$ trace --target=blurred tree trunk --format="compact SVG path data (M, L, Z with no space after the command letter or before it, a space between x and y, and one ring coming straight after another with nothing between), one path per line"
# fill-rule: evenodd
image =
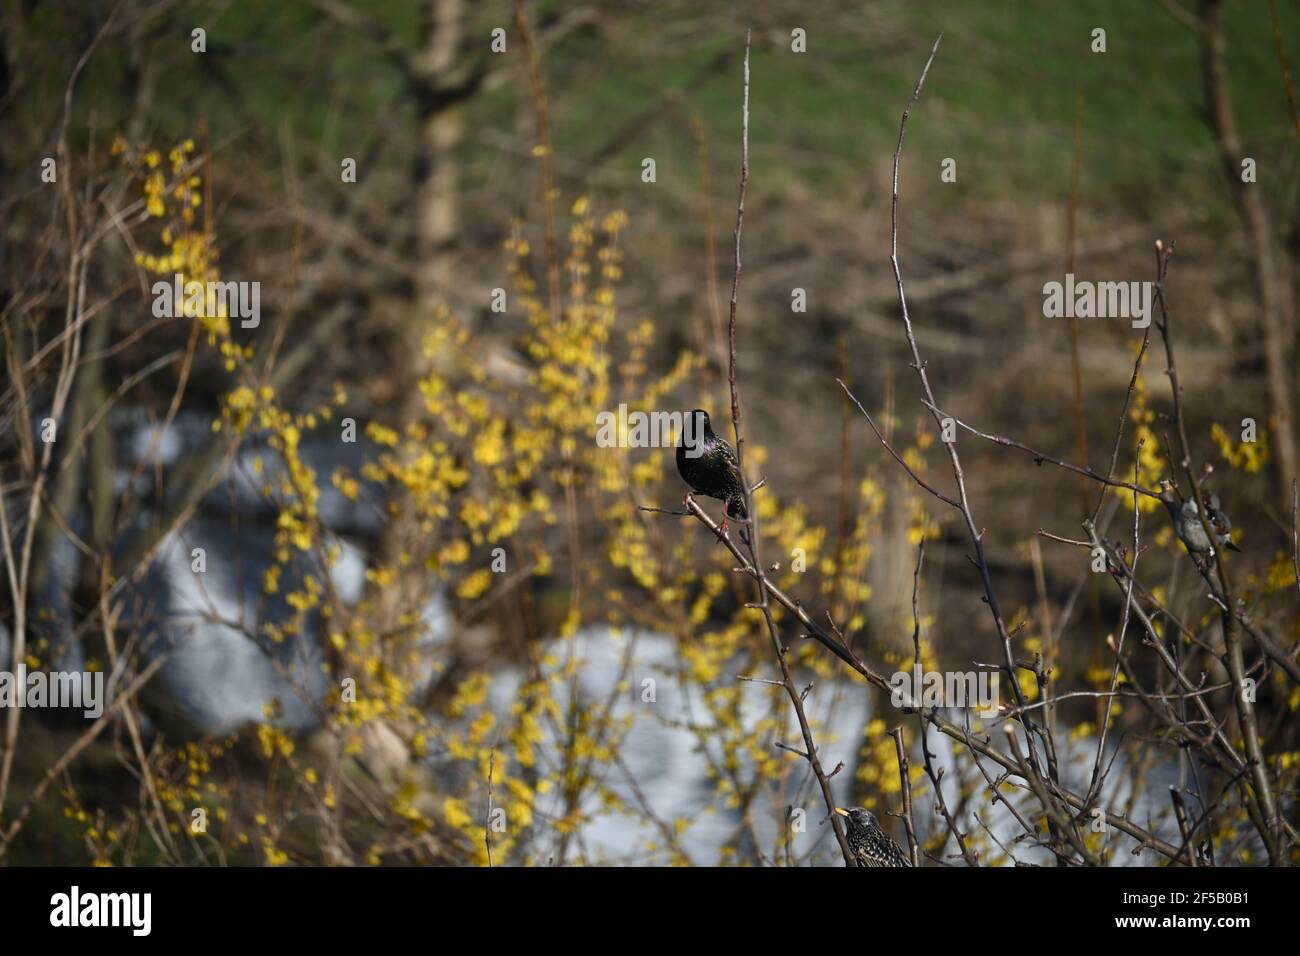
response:
M421 49L413 61L417 85L419 137L416 165L418 276L417 283L418 325L423 326L423 321L444 298L454 274L455 241L459 223L458 181L456 155L464 131L458 101L448 101L443 91L448 87L457 88L463 84L462 70L469 55L462 49L466 11L464 0L426 0L422 13Z
M421 10L419 49L409 58L409 81L416 108L417 141L413 183L417 270L414 308L409 310L398 332L399 341L393 353L405 366L393 370L399 393L398 420L403 427L419 419L423 401L418 384L438 358L424 356L423 339L435 310L447 304L456 272L456 241L460 218L457 154L463 135L460 102L474 82L470 75L471 55L465 44L465 21L468 14L464 0L425 0ZM388 525L381 548L381 562L398 572L394 583L375 595L380 628L389 629L400 626L399 615L419 603L424 579L423 568L400 569L402 555L411 553L412 536L420 534L417 522L397 520Z
M1263 332L1268 393L1277 435L1275 453L1280 491L1288 496L1296 473L1292 379L1290 361L1293 349L1293 306L1285 257L1277 255L1275 230L1257 184L1243 182L1241 163L1245 157L1235 118L1228 81L1222 15L1222 0L1202 0L1199 32L1207 106L1221 160L1249 246Z

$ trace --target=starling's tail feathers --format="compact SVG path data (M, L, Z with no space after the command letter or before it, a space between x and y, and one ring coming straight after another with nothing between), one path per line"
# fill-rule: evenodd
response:
M724 510L728 516L738 520L748 520L747 510L746 510L743 496L739 495L735 495L727 500Z

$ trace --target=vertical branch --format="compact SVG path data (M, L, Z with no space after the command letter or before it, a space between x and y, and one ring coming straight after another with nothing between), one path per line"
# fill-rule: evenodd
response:
M902 739L902 730L901 725L888 732L895 742L903 805L903 817L912 867L919 866L918 844L913 819L913 810L912 795L909 774L909 763Z
M1169 791L1181 837L1184 846L1188 847L1187 859L1189 867L1196 868L1198 855L1191 843L1193 836L1193 831L1189 824L1187 809L1181 790L1171 786Z
M1225 650L1225 660L1233 685L1232 696L1245 747L1251 783L1247 797L1254 802L1256 824L1264 841L1271 865L1287 865L1287 856L1281 845L1281 825L1266 768L1253 706L1243 696L1245 665L1236 611L1237 605L1221 548L1213 559L1220 590L1221 621ZM1157 244L1159 277L1155 295L1161 312L1159 328L1164 344L1172 399L1175 430L1180 446L1180 465L1188 481L1193 501L1203 502L1200 483L1193 467L1182 404L1182 392L1174 356L1171 325L1164 288L1164 281L1173 248ZM1216 533L1209 523L1208 508L1198 507L1197 514L1208 540L1217 541Z
M1289 111L1297 136L1300 137L1300 111L1297 107L1297 99L1292 77L1292 71L1282 35L1280 23L1277 12L1276 0L1269 0L1269 7L1271 28L1274 39L1287 97Z
M1025 699L1019 680L1009 634L993 588L988 564L982 544L983 533L976 524L966 491L962 467L955 442L946 443L958 491L958 507L962 514L975 552L975 562L980 573L986 601L1002 644L1005 670L1014 694L1018 718L1030 732L1026 736L1031 763L1038 760L1034 739L1035 732L1042 736L1041 728L1023 711ZM897 252L900 160L908 118L919 97L942 38L941 33L935 42L900 121L899 134L893 160L890 257L899 298L902 318L915 369L936 426L942 431L942 421L928 376L926 363L921 358L909 312ZM1048 747L1048 764L1052 779L1056 777L1055 762L1050 741L1045 737Z
M835 573L830 594L836 617L841 618L846 616L845 590L847 550L853 522L851 495L852 488L851 403L845 394L840 401L840 469L835 538ZM842 332L838 339L837 347L840 376L841 380L848 379L848 359L847 336Z
M1298 591L1300 589L1300 526L1297 521L1300 510L1300 487L1294 479L1292 485L1292 526L1293 548L1293 568Z
M1029 547L1035 586L1039 603L1039 623L1042 629L1046 645L1046 650L1043 670L1050 680L1055 677L1058 654L1057 634L1053 623L1047 589L1045 570L1038 538L1030 538ZM1044 710L1044 720L1049 735L1054 737L1056 732L1056 708L1048 688L1044 688L1045 705Z
M549 106L541 74L540 63L529 24L521 0L514 0L515 21L524 47L530 84L537 115L538 129L538 148L541 156L543 209L544 213L548 292L552 321L557 324L561 321L560 266L555 205L554 167L549 127Z
M796 690L787 658L787 652L773 616L764 568L759 553L758 515L751 502L750 489L743 466L744 454L741 424L741 406L736 375L736 328L738 297L742 269L741 242L748 175L748 143L751 35L747 32L743 74L741 169L736 227L734 233L734 267L728 327L728 379L737 463L749 526L748 533L741 531L751 558L760 600L751 606L762 612L781 673L783 686L793 705L805 747L804 755L816 778L847 867L855 866L855 860L835 809L836 804L818 755L814 737L803 706L804 695Z
M933 754L928 747L928 722L923 708L918 708L920 735L924 769L931 783L935 795L936 807L946 822L948 830L955 838L963 858L970 867L978 866L978 859L968 847L965 836L958 827L942 792L943 769L936 770L933 763ZM912 600L914 663L914 673L920 670L920 638L919 587L925 549L925 537L919 542L913 577Z
M747 513L752 520L754 516L750 501L748 484L743 467L744 453L741 423L741 411L736 374L736 326L739 286L743 267L741 251L744 211L749 169L748 162L749 101L750 81L750 54L751 36L747 31L746 50L743 69L744 80L742 109L741 175L740 179L736 226L733 234L734 242L734 269L728 321L728 378L732 419L738 467L742 478L742 490Z
M58 427L64 423L64 416L80 362L83 318L86 308L85 304L89 251L80 252L83 229L78 222L75 193L67 175L62 189L70 253L66 277L65 333L63 337L59 371L55 382L49 415ZM14 611L11 670L16 674L26 655L27 604L30 594L32 557L46 491L55 442L46 442L32 480L27 507L22 546L15 562L6 522L4 547ZM0 764L0 818L2 818L15 756L22 707L9 708L5 730L4 754ZM67 168L66 143L61 140L57 147L62 165ZM0 498L0 510L6 506Z
M1126 571L1127 587L1118 634L1114 644L1115 661L1108 694L1098 698L1103 708L1103 716L1087 798L1090 803L1097 798L1102 784L1105 746L1110 726L1113 701L1116 693L1122 664L1125 639L1129 623L1133 592L1136 581L1136 567L1141 550L1139 529L1140 517L1139 495L1133 491L1133 558ZM1141 485L1141 451L1145 441L1138 440L1134 465L1134 485Z
M491 835L493 808L493 784L495 757L495 747L490 753L487 783L487 815L484 828L484 841L489 869L494 866Z

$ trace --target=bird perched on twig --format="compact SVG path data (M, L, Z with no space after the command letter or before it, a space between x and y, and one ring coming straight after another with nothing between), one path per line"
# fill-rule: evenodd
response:
M726 515L742 521L747 520L743 482L735 454L728 442L713 432L708 412L696 408L689 415L683 437L676 450L676 462L679 474L695 493L724 501Z
M1214 533L1214 541L1209 538L1201 521L1197 502L1191 498L1179 501L1169 480L1165 479L1160 482L1161 492L1160 499L1165 505L1173 520L1176 533L1189 552L1196 556L1213 557L1217 547L1225 547L1235 551L1241 551L1231 540L1231 522L1221 510L1218 496L1209 490L1202 491L1202 502L1207 520Z
M835 812L847 818L847 841L859 867L911 867L912 863L908 856L880 826L873 813L863 808L855 807L847 810L837 807Z

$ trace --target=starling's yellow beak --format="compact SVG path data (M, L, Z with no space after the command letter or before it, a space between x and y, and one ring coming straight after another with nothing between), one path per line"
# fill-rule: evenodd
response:
M836 807L834 812L842 816L849 817L849 812L842 808Z

